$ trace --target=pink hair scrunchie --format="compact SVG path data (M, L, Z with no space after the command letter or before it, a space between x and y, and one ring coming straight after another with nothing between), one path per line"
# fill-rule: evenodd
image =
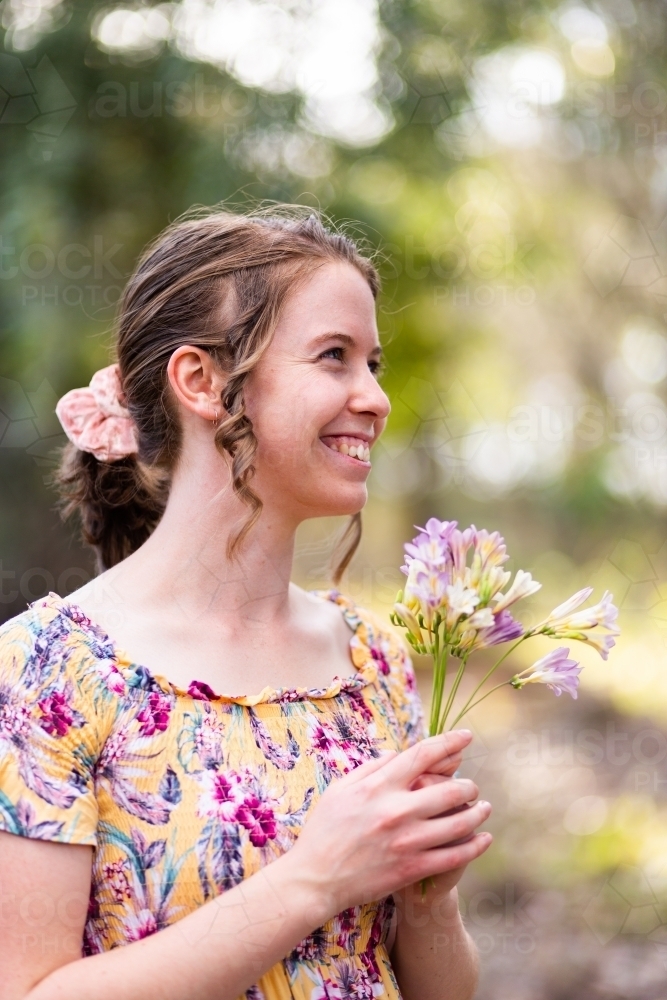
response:
M136 425L128 410L119 400L121 389L118 365L113 364L99 370L93 375L89 387L73 389L64 395L56 405L56 414L69 440L80 450L92 453L99 461L112 462L138 452L138 437Z

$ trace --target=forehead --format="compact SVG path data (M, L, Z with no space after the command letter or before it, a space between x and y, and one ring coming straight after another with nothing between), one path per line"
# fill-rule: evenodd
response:
M327 262L297 283L283 304L274 335L275 341L284 346L300 344L302 346L333 330L345 334L361 346L370 350L379 343L373 294L365 278L355 266L344 262L331 264Z

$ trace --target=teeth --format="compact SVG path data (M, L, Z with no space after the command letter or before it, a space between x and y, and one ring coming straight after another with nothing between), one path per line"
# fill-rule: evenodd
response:
M361 442L358 444L348 444L345 440L339 443L334 440L330 440L327 445L332 450L356 459L361 461L370 462L370 449L367 444Z

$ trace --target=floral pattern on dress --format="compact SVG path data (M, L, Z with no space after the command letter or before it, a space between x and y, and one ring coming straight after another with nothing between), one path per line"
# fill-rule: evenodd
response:
M257 694L222 695L196 679L184 690L130 660L80 608L52 593L0 627L0 830L35 839L93 846L92 882L81 954L91 955L140 940L178 921L211 898L239 884L293 846L312 806L331 783L385 749L404 749L428 735L411 659L402 638L379 618L336 590L313 592L337 604L350 628L351 673L323 688L266 688ZM246 1000L401 998L385 945L395 906L392 896L371 903L350 907L316 928L244 994Z

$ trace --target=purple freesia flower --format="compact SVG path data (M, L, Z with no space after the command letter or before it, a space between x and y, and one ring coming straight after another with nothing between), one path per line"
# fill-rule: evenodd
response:
M449 577L447 573L431 569L416 561L412 565L413 571L410 575L406 587L406 593L416 598L424 608L437 609L444 601L446 596Z
M450 544L454 569L457 573L462 574L466 566L468 549L476 543L477 532L474 526L470 526L462 531L455 529L450 536Z
M503 537L496 531L490 533L485 529L478 530L471 526L475 532L475 548L474 563L478 563L481 568L502 565L509 558Z
M564 690L576 700L580 673L582 668L577 661L568 658L570 649L566 647L558 647L534 663L531 667L517 675L510 682L513 687L519 689L528 683L544 683L559 696Z
M436 518L430 518L424 527L415 526L420 533L410 542L405 544L405 565L400 568L408 576L410 564L413 560L418 560L434 570L444 570L451 561L450 539L456 528L457 522L440 521Z
M495 617L495 624L488 628L480 630L474 648L484 648L518 639L524 634L524 628L522 624L512 617L511 612L502 609Z
M607 661L611 648L616 644L612 633L597 634L591 631L589 632L570 633L567 637L577 639L584 642L597 650L603 660Z
M428 520L424 528L414 525L420 532L434 538L438 538L446 542L448 542L458 523L457 521L442 521L437 518L433 517Z

